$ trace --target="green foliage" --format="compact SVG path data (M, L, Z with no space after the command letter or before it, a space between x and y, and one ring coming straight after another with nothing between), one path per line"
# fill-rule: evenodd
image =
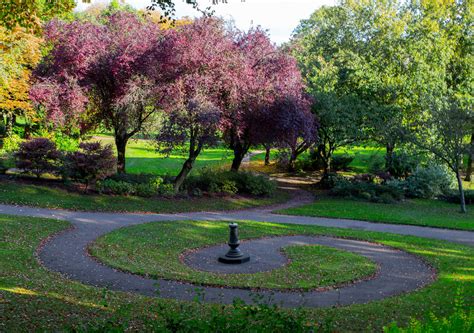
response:
M185 181L185 186L188 190L190 192L197 188L203 191L211 193L242 194L248 194L254 196L270 196L275 192L276 188L275 182L271 181L267 176L255 174L250 172L235 172L206 168L196 175L192 175Z
M439 317L432 313L422 321L412 318L407 326L400 327L397 323L392 323L388 326L383 328L384 333L465 333L470 333L474 331L474 310L464 310L464 299L462 293L461 288L458 288L458 293L455 300L454 311L449 317Z
M62 151L71 151L69 152L75 151L79 149L79 139L76 137L71 135L67 135L63 133L60 131L54 131L54 133L52 133L52 141L55 142L57 148Z
M345 154L341 154L343 155L334 155L332 159L331 166L331 170L334 172L344 170L348 170L349 164L354 160L355 156L353 155Z
M122 195L135 195L143 197L151 197L159 194L163 196L170 196L169 188L171 184L165 184L163 178L155 175L147 174L117 174L97 184L97 189L100 193Z
M407 153L403 151L399 152L395 152L390 156L385 156L386 164L385 171L389 172L392 177L399 178L406 178L415 170L418 165L418 157Z
M459 204L459 192L455 190L451 190L443 194L439 197L440 199L448 202L453 203ZM464 193L466 205L470 205L474 204L474 190L465 190Z
M403 191L397 187L387 184L379 184L366 182L350 181L345 181L343 182L339 182L331 191L331 195L350 198L355 198L378 203L394 203L403 199Z
M6 152L13 152L18 150L20 146L20 145L24 140L18 135L13 133L9 136L3 139L3 141L2 150Z
M393 182L393 185L404 190L406 196L413 198L434 198L448 192L454 183L453 177L447 172L445 168L435 165L425 167L418 167L405 181L397 182Z
M105 180L97 182L96 187L96 188L99 192L100 193L109 194L126 195L130 195L134 193L135 192L135 188L133 184L123 181L118 181L111 179L105 179Z
M13 168L15 165L14 159L12 154L10 153L4 153L0 152L0 174L5 174L8 169Z

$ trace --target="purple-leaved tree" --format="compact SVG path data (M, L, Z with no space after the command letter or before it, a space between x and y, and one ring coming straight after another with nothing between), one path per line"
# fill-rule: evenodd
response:
M142 129L145 123L151 119L165 101L168 96L165 92L166 83L173 76L168 71L172 48L168 43L173 42L174 38L166 38L167 34L173 34L173 31L161 31L157 25L142 19L131 13L119 12L104 18L104 24L76 21L68 23L56 20L51 21L45 28L45 38L52 48L34 74L35 83L31 90L31 98L38 105L44 105L48 119L58 124L66 124L79 119L86 111L90 114L88 118L104 123L108 129L113 130L118 153L117 172L125 172L125 151L128 140Z

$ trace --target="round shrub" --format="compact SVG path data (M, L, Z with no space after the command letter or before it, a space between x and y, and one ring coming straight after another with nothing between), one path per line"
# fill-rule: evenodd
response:
M404 187L406 197L419 198L425 198L427 199L439 196L450 191L454 181L453 178L443 167L436 165L425 167L418 167L402 184Z
M397 152L392 154L390 158L385 157L386 159L386 169L393 177L398 178L407 178L416 168L418 164L418 160L416 157L405 152Z
M49 173L58 173L61 159L61 154L56 148L55 143L46 138L35 138L20 144L19 150L14 154L16 167L20 169L24 172L34 174L38 179L42 174Z
M331 170L335 172L335 171L346 170L348 169L350 163L354 160L355 156L347 154L342 154L344 155L334 155L332 159L331 166Z
M113 153L112 147L108 145L104 147L98 142L94 142L90 143L80 143L78 151L73 152L66 154L65 163L66 174L73 179L84 182L88 185L103 179L111 175L115 172L116 164L116 159Z
M129 195L133 194L135 190L133 185L129 183L122 181L118 181L111 179L106 179L102 181L98 181L96 185L97 190L101 193L109 194L124 195Z

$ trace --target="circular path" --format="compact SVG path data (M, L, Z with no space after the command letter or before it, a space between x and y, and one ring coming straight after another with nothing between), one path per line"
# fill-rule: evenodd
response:
M147 295L158 295L162 297L193 301L196 297L196 285L162 280L158 281L118 271L99 263L87 255L87 246L102 235L121 227L156 221L185 220L226 220L230 221L249 220L282 223L314 225L383 232L439 239L474 246L474 232L401 225L396 225L350 220L280 215L271 214L271 210L279 207L231 212L212 212L173 214L136 214L77 212L6 205L0 205L0 214L64 219L72 223L73 228L49 239L39 251L39 258L48 269L62 273L67 277L88 284L120 291L135 292ZM363 303L419 288L430 281L433 273L429 267L420 260L409 254L378 245L367 243L365 248L350 241L331 238L298 236L303 242L321 242L325 239L330 242L329 246L349 246L348 250L361 254L355 251L367 251L366 255L374 256L374 260L384 260L377 279L363 281L343 288L323 291L298 292L258 291L267 302L280 304L287 307L306 306L317 307ZM255 293L245 289L205 287L199 287L198 295L204 295L204 301L226 303L230 303L237 297L249 302L255 299ZM295 206L309 202L311 197L296 197L283 207ZM274 239L288 240L288 237Z

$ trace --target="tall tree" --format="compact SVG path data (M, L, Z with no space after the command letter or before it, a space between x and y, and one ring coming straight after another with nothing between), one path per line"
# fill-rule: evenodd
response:
M0 26L0 47L2 54L0 58L0 116L5 119L7 136L10 134L14 124L16 116L20 115L33 117L33 109L29 99L29 81L32 69L40 61L40 38L28 33L22 28L15 28L12 32Z
M202 18L182 27L178 30L176 46L173 50L174 58L174 69L177 74L176 80L170 85L170 89L175 91L175 98L164 114L164 124L157 138L159 143L165 150L170 151L177 146L187 149L188 156L175 180L175 190L178 191L189 173L202 150L217 143L218 131L220 127L225 99L222 99L222 92L228 90L228 76L229 62L221 60L225 59L230 61L235 54L232 40L225 30L221 21L209 18Z
M170 79L167 73L171 47L167 44L172 38L165 38L166 33L150 22L145 21L130 13L117 12L105 18L104 24L78 21L67 23L55 20L46 26L45 36L52 49L35 73L36 82L31 91L31 96L36 103L45 107L50 118L58 123L76 120L86 111L92 114L92 119L103 122L107 128L113 130L118 154L117 170L125 173L125 151L128 140L143 129L144 124L155 115L166 96L162 82ZM63 97L68 95L74 96L73 100ZM61 86L60 90L54 89Z
M237 94L226 94L234 97L226 103L223 122L223 128L224 138L229 147L235 153L231 169L237 172L243 159L252 145L270 143L274 142L278 134L264 129L264 127L272 128L273 124L257 121L262 118L262 113L267 108L279 97L287 95L294 95L302 89L302 83L295 59L274 45L264 31L258 28L244 33L237 33L235 39L236 52L239 54L238 61L233 67L238 68L229 75L234 81L234 90Z
M314 98L313 110L319 122L317 152L324 165L324 176L328 176L334 151L339 147L354 143L364 138L366 134L367 125L367 103L356 93L359 81L355 74L360 68L363 61L359 53L360 45L357 39L357 27L349 10L342 6L323 7L312 14L311 18L302 22L296 31L294 42L294 54L297 60L309 94Z
M470 151L470 145L466 139L470 133L474 130L474 116L472 100L467 99L451 98L442 97L438 100L433 100L429 101L431 106L430 111L419 125L415 141L420 147L430 152L450 169L456 176L460 200L461 212L466 213L466 207L463 187L461 175L462 163L464 155Z

